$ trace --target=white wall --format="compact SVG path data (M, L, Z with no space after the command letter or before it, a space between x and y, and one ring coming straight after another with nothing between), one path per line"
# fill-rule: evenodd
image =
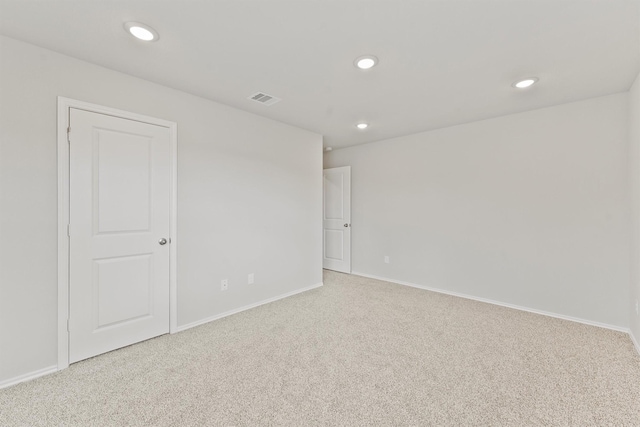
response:
M627 94L619 94L333 151L325 154L325 168L352 165L352 268L354 272L392 279L624 328L628 327L629 267L629 229L627 179ZM382 263L385 255L390 256L390 264Z
M56 97L63 96L178 122L178 325L184 325L240 307L310 286L321 282L321 199L322 139L319 135L260 117L11 39L2 37L0 41L0 341L0 382L56 364L57 263L56 244L57 199L56 188ZM230 289L222 294L219 289L222 278L230 279ZM256 285L246 285L247 273L255 273Z
M632 207L631 211L632 225L631 278L630 313L630 331L640 352L640 312L636 312L636 304L640 305L640 73L629 93L629 139L630 143L629 164L630 187Z

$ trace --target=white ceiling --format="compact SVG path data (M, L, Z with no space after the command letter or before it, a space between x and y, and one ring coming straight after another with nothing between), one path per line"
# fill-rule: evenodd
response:
M628 90L640 68L639 0L388 0L384 1L332 0L202 0L124 0L0 0L0 33L94 63L325 135L325 146L342 147ZM158 30L160 41L148 44L134 39L122 30L125 21L140 21ZM352 66L355 58L364 54L379 56L379 65L365 73ZM269 108L245 98L259 90L284 99ZM510 86L513 81L526 76L539 76L540 82L528 91L517 91ZM372 124L367 131L358 131L354 125L362 119Z

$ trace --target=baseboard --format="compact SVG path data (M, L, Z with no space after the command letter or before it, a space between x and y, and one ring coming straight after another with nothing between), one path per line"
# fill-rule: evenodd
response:
M266 304L273 302L323 286L322 282L271 298L222 313L180 326L178 326L174 333L180 332L198 326L235 314Z
M21 375L11 378L6 380L0 381L0 390L17 384L35 379L39 377L53 373L58 370L57 365L52 366L48 367Z
M322 281L320 283L307 287L283 294L278 296L229 311L178 327L175 332L180 332L200 325L250 309L279 300L323 286ZM39 377L53 373L58 371L57 364L49 367L34 371L2 381L0 381L0 390L17 384L35 379Z
M352 272L353 275L365 277L411 287L472 300L491 304L546 316L570 321L598 327L626 333L629 333L629 329L622 327L564 315L512 304L470 295L412 283L357 272Z
M634 346L639 355L640 355L640 341L637 339L636 338L631 330L629 331L629 335Z

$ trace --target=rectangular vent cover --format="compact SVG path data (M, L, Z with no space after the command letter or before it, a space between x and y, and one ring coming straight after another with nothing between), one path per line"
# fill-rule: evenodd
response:
M270 106L280 101L281 101L281 99L261 92L258 92L248 97L248 99L252 100L261 104L268 106Z

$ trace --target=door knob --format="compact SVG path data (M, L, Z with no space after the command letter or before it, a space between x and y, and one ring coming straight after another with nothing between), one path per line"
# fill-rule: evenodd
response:
M349 227L349 225L350 224L346 223L345 222L344 227Z
M163 238L162 238L157 242L161 245L165 245L167 243L167 239Z

